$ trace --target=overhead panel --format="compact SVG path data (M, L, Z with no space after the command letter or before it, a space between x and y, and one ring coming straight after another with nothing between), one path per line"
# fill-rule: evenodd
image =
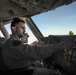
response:
M61 6L70 4L71 3L75 1L76 1L76 0L0 0L0 21L6 22L6 21L10 20L15 17L29 17L30 18L32 16L42 13L53 10L54 9Z

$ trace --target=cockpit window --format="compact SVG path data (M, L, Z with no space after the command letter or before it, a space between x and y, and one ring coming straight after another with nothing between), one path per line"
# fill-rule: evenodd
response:
M69 34L70 30L71 31L75 34L76 34L76 26L75 28L76 22L76 2L68 5L66 5L62 6L57 8L54 10L40 14L32 17L33 20L44 36L53 35L65 35Z
M0 30L0 37L4 37L4 36Z

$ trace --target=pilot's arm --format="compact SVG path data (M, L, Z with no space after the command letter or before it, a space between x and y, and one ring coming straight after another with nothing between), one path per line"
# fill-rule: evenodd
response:
M6 51L5 49L6 53L12 54L10 55L17 54L15 55L20 57L20 55L22 59L22 57L27 59L30 60L28 59L33 60L37 60L44 59L50 56L52 55L50 54L54 54L53 53L58 51L64 48L64 46L65 42L57 44L46 45L38 46L31 46L27 44L23 45L24 44L13 45L12 42L13 44L12 40L11 43L8 41L5 46ZM69 47L69 44L66 46Z

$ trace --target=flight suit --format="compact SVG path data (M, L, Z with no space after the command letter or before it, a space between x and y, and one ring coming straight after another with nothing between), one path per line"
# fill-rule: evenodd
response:
M33 65L33 62L36 60L41 60L46 58L50 56L52 56L50 55L60 50L60 48L58 44L50 45L35 46L31 46L27 44L23 44L18 37L15 37L11 36L6 42L4 45L2 52L2 54L4 62L6 65L8 69L13 70L11 69L25 68ZM56 72L52 69L42 68L38 68L34 67L33 74L34 75L52 75Z

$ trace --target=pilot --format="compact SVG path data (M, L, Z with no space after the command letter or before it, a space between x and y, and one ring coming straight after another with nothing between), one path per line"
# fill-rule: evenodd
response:
M6 66L7 66L8 70L13 70L22 69L31 73L30 75L55 75L56 72L54 71L56 70L44 68L35 67L33 63L34 61L38 60L38 61L49 57L50 56L54 53L58 51L66 48L68 49L72 46L71 45L69 42L65 42L65 41L58 44L44 45L33 46L26 44L23 43L20 38L24 36L26 31L24 30L26 30L25 25L25 21L20 18L13 18L12 23L11 21L11 26L12 36L5 42L2 52L3 59ZM33 72L30 72L31 71Z

